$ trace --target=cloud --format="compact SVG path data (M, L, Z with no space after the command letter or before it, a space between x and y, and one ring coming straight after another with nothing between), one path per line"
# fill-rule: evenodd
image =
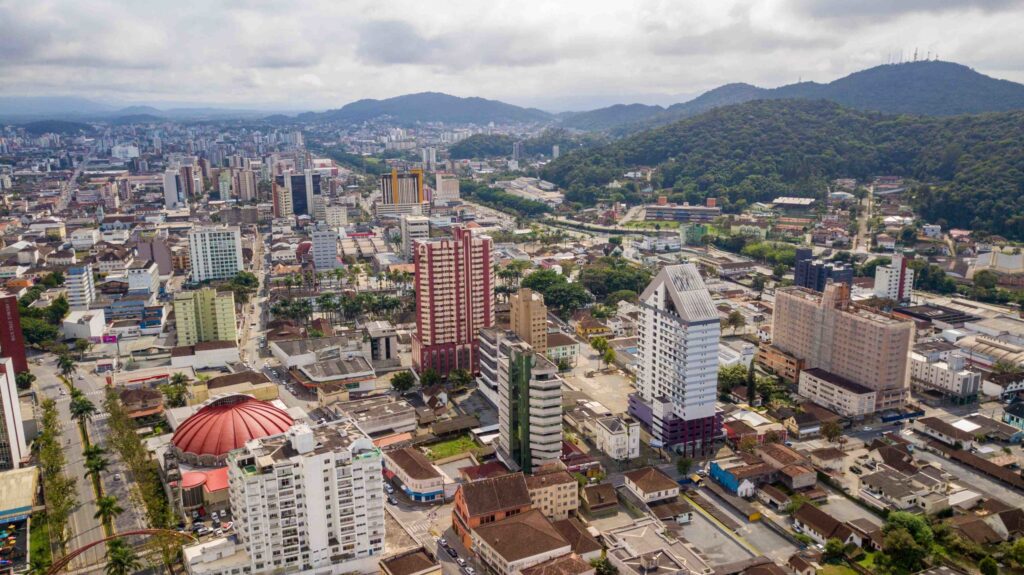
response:
M850 19L890 17L915 13L940 13L974 11L997 13L1012 8L1021 8L1020 0L795 0L794 6L797 10L815 18Z

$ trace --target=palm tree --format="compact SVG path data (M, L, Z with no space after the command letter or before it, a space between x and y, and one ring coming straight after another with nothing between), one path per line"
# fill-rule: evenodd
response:
M99 456L87 457L84 465L87 470L85 477L94 476L98 479L99 478L99 474L107 470L109 466L109 461L100 455Z
M90 421L93 415L97 413L97 409L91 400L83 396L80 396L72 399L70 406L71 417L80 423L84 423Z
M77 372L77 364L71 356L67 354L62 354L58 357L57 366L64 377L69 378Z
M25 390L31 388L32 384L36 381L36 376L29 371L25 371L20 373L17 373L15 378L17 387L20 390Z
M142 569L143 565L135 551L121 538L111 540L107 544L107 564L105 568L106 575L130 575Z
M322 315L325 314L332 316L336 305L334 294L330 293L321 293L316 299L317 308L318 308ZM329 320L333 322L333 318Z
M101 457L107 453L106 449L99 445L95 444L83 448L82 454L87 460L91 458L97 457Z
M119 504L118 499L114 496L102 496L96 500L97 510L93 517L104 522L112 520L125 511Z

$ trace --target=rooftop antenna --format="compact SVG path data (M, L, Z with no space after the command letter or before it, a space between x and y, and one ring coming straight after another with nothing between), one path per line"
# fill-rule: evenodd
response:
M915 47L913 59L914 62L917 62L918 58L918 49Z
M929 49L926 54L926 61L931 59L931 54Z

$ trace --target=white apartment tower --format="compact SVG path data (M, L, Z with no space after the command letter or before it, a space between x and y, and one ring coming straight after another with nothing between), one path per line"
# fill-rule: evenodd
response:
M424 240L429 239L430 235L429 224L429 217L412 215L403 215L400 220L400 228L402 247L402 253L405 258L411 259L413 245L416 240Z
M382 468L381 452L353 421L345 419L313 427L298 423L283 434L249 441L244 447L230 453L227 460L229 497L239 540L244 552L236 551L233 557L251 574L290 573L298 575L340 575L346 573L376 573L379 556L384 552L385 527L383 492L380 487ZM192 558L186 548L186 559Z
M16 469L30 456L26 441L18 391L16 385L14 365L11 358L0 358L0 471Z
M347 206L343 205L332 204L332 205L325 205L325 222L331 229L338 230L344 228L347 224Z
M163 186L165 209L174 209L187 207L187 189L185 183L181 181L181 173L179 168L177 166L166 169L163 178Z
M718 312L694 263L664 267L639 298L641 312L637 336L637 392L629 396L629 413L647 427L653 438L665 445L675 445L677 450L690 456L706 453L721 433L721 419L715 408L717 391L718 355L720 328Z
M914 270L908 267L909 261L902 253L895 253L889 265L876 267L874 287L875 297L892 300L898 303L910 300L913 286Z
M311 232L312 250L314 265L317 270L330 270L339 267L338 256L338 232L324 224L320 224Z
M234 277L239 271L243 270L243 261L240 230L238 227L224 226L206 226L192 229L189 233L189 245L191 272L191 280L197 283L208 280L228 279Z
M435 189L431 199L434 206L445 205L449 203L460 199L459 178L453 174L440 172L435 175Z
M562 380L559 376L557 367L542 354L536 352L517 336L510 334L500 342L498 348L498 404L499 420L498 457L511 467L529 473L546 464L557 462L561 454L562 436Z
M93 272L91 264L86 264L85 266L68 268L66 277L67 298L71 310L88 310L91 303L96 299Z

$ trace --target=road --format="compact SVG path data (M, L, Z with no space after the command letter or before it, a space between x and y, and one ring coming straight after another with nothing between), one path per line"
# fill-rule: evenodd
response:
M861 211L858 218L858 235L854 238L853 249L854 253L870 253L870 247L868 223L871 216L873 205L873 186L868 186L868 192L861 204Z
M252 264L251 272L256 276L258 283L255 293L251 295L248 303L242 307L240 339L240 359L244 362L251 360L254 368L258 370L262 367L259 362L258 344L256 334L263 327L263 311L262 307L267 299L261 295L265 282L263 271L265 253L268 253L262 236L257 227L253 226L254 234ZM255 326L251 325L255 322Z

